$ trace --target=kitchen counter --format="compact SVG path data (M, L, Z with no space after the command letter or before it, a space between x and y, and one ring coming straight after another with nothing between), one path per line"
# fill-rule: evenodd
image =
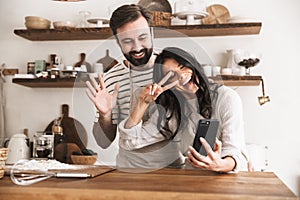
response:
M298 199L273 172L246 172L223 174L213 172L198 170L174 169L162 169L146 173L128 173L115 170L93 178L51 178L47 180L27 186L22 186L16 185L11 181L9 176L0 179L0 199L45 200L62 199L66 200L81 199L122 199L126 200L143 199L159 199L163 200L172 199L180 200L195 199L257 199L275 200L282 199Z

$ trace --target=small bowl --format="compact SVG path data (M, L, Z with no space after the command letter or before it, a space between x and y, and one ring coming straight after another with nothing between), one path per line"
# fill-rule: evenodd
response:
M49 29L51 24L51 21L47 19L35 16L26 16L25 19L25 25L27 29Z
M39 21L44 22L51 23L50 20L40 17L36 16L26 16L25 19L25 21Z
M74 28L78 25L74 22L72 21L67 20L69 21L57 21L53 22L53 26L55 29L70 28Z
M71 159L73 163L73 164L86 165L93 165L97 160L98 156L96 155L71 155Z
M25 25L27 29L50 29L50 24L42 22L36 21L28 21L30 22L25 22Z

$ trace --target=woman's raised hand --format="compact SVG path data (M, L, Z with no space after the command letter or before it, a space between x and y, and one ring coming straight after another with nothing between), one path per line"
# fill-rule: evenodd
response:
M168 84L164 86L161 86L175 73L171 71L167 73L165 77L163 77L161 81L159 83L155 83L147 85L143 90L141 94L140 99L146 103L150 103L156 100L159 95L165 91L175 86L178 82L178 80L175 81Z

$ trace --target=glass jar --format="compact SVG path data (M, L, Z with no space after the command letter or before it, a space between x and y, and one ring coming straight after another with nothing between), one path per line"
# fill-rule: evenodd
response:
M60 72L59 68L52 68L50 72L50 75L51 79L55 79L60 77Z

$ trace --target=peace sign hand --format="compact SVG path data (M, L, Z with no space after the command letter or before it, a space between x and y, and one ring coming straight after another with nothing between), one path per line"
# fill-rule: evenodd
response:
M159 95L165 91L175 86L178 82L178 80L175 81L170 83L165 86L161 86L175 73L171 71L167 73L167 74L159 83L155 83L147 85L143 90L140 96L140 100L148 104L156 100Z

